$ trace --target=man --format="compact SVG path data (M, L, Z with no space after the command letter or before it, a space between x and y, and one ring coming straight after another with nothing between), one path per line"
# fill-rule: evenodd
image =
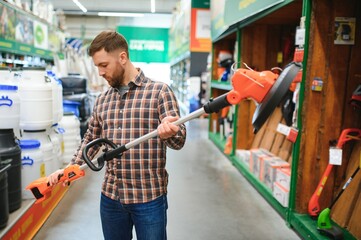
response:
M110 85L109 89L99 95L96 100L88 129L80 146L70 164L84 164L82 156L82 149L91 141L98 138L106 138L120 146L140 137L156 129L159 136L144 142L126 151L122 155L106 163L106 170L101 192L100 211L104 239L132 239L132 230L135 225L137 240L159 240L166 239L167 207L167 193L168 175L165 168L166 162L166 148L181 149L186 141L186 127L182 124L178 126L172 123L179 118L179 108L175 97L172 91L166 84L153 81L143 75L142 70L135 68L129 58L128 45L125 38L120 34L113 31L102 31L92 42L89 48L89 54L99 71L99 75L105 78ZM63 173L63 170L58 170L49 176L49 181L52 185L57 183L58 175ZM90 149L87 154L92 159L96 153L96 149Z

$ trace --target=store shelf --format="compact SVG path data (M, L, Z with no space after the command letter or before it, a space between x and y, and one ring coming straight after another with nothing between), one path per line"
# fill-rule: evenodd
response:
M235 166L246 178L269 203L283 218L286 218L287 208L284 207L274 198L272 193L270 189L268 188L261 182L259 180L254 174L249 171L247 166L239 159L235 156L230 156L230 158L232 162Z
M308 215L306 214L302 214L292 213L291 215L291 219L290 223L293 228L304 238L302 239L311 239L326 240L331 239L328 237L320 234L317 229L317 220L313 219ZM343 228L344 238L346 240L355 240L356 238L352 236L349 232L344 229ZM332 224L336 225L335 223Z
M9 217L8 224L4 229L0 230L0 239L32 239L47 219L53 210L57 205L64 195L68 190L68 188L58 184L53 189L50 197L42 202L35 205L35 200L23 200L21 208L11 213Z
M211 83L211 87L214 88L224 90L232 90L232 86L230 82L223 82L216 80L212 80Z

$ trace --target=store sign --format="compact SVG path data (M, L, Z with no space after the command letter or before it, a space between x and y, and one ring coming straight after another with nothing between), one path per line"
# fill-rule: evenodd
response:
M192 23L191 27L190 46L190 50L194 52L210 52L211 50L210 26L210 10L208 9L197 9L193 8L191 11L191 23Z
M212 26L211 33L212 39L216 39L218 37L224 32L231 26L236 23L243 21L268 9L272 7L285 1L286 0L211 0L211 12Z
M0 13L1 17L0 24L0 50L3 51L23 55L23 54L36 55L44 58L51 59L54 57L52 51L58 52L62 50L62 44L64 41L65 37L64 33L53 28L41 21L36 20L34 16L25 13L0 3Z
M128 43L129 47L129 51L130 59L134 62L141 62L152 63L156 62L160 63L164 63L168 62L168 28L152 28L138 27L118 26L117 31L125 37Z

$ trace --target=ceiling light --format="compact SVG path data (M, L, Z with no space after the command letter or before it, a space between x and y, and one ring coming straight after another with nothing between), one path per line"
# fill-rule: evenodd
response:
M131 13L115 12L98 12L98 16L102 16L119 17L143 17L144 15L145 14L139 13Z
M151 12L154 13L155 11L155 0L150 0L151 2Z
M87 9L77 0L72 0L85 14L87 11Z

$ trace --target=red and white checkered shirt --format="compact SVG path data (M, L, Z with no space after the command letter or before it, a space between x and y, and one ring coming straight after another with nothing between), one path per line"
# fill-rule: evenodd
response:
M177 101L172 90L165 83L153 81L146 77L139 68L139 73L134 80L129 83L129 89L122 97L119 90L111 87L106 91L97 97L87 131L79 148L71 161L72 164L76 163L80 165L84 163L82 156L82 151L86 144L97 138L106 138L113 142L119 146L126 144L152 131L156 130L162 119L168 116L179 116L179 109ZM106 162L106 168L104 181L102 187L102 193L114 200L118 200L125 204L149 202L167 192L168 174L165 168L166 164L166 148L169 147L177 150L182 148L186 139L186 127L181 123L179 132L173 137L165 140L155 137L141 143L124 152L122 156ZM98 150L91 148L88 152L88 156L92 159Z

